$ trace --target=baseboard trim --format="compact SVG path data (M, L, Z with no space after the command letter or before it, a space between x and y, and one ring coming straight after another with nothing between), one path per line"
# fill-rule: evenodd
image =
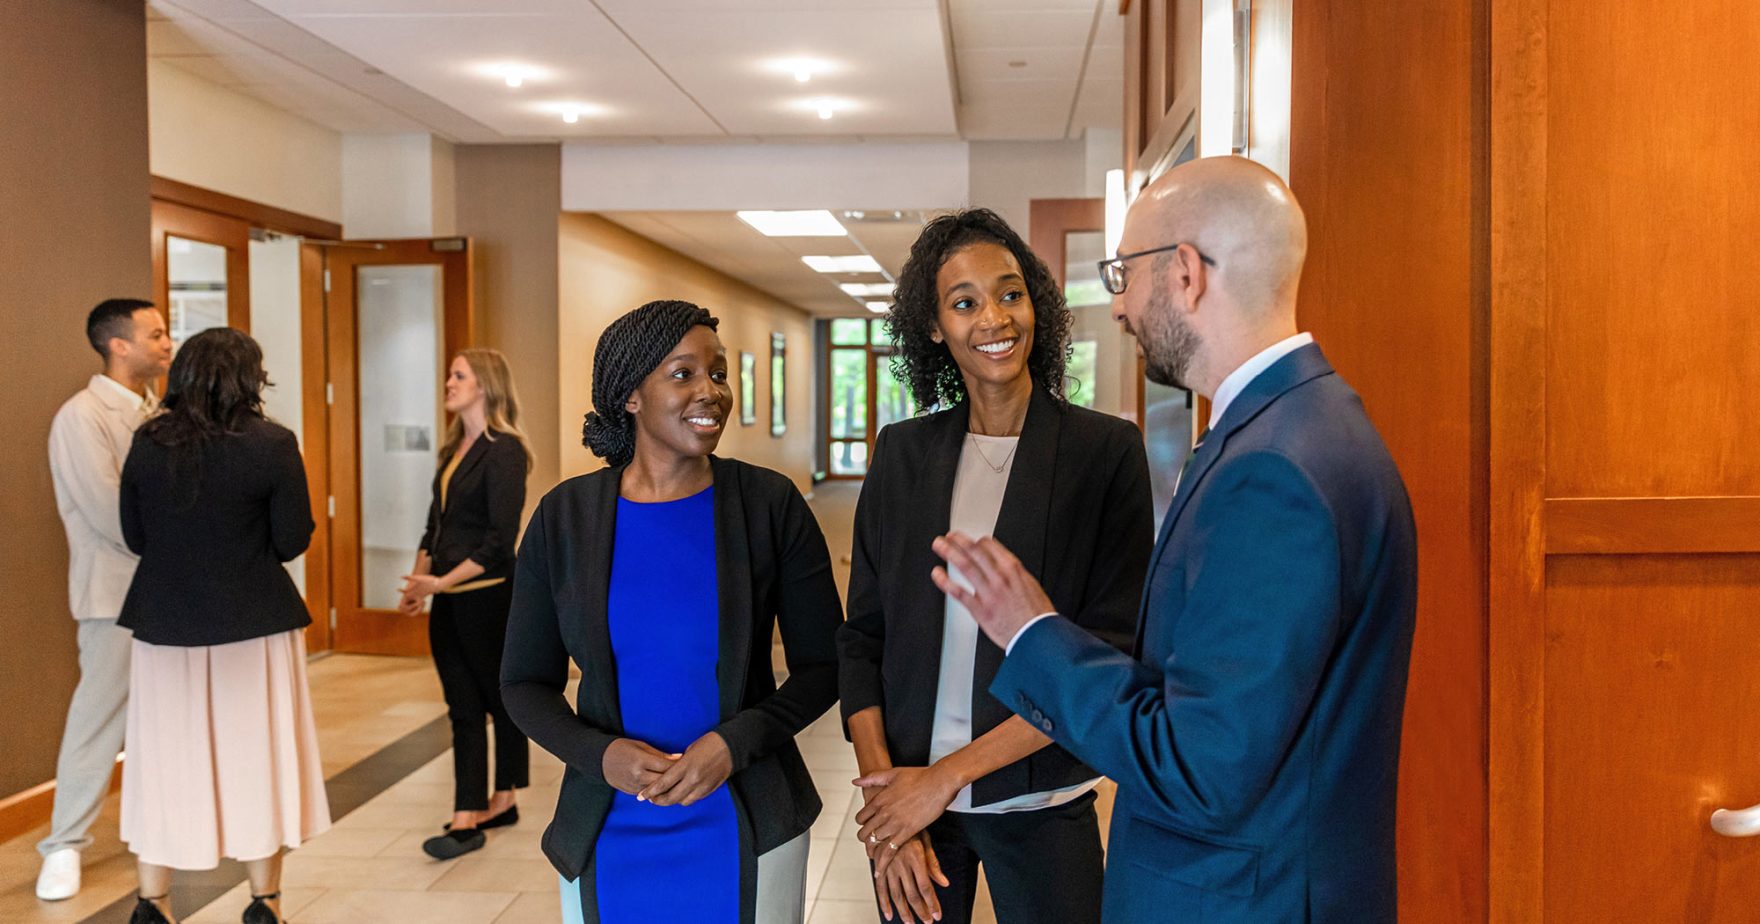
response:
M0 843L12 840L51 820L56 785L55 780L50 780L0 800ZM119 755L112 776L108 792L113 793L120 789L122 772L122 756Z

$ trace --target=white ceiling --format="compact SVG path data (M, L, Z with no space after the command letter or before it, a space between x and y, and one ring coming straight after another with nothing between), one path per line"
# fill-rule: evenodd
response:
M1053 140L1081 138L1089 126L1116 130L1122 121L1123 41L1116 0L148 0L149 56L336 130L351 133L429 133L458 143L593 142L628 144L778 141ZM766 239L728 212L605 212L623 226L817 314L861 312L860 303L835 287L841 281L885 281L898 273L924 217L907 210L902 221L844 221L849 238ZM806 268L799 256L865 253L878 259L888 275L828 277ZM804 57L822 67L804 86L776 62ZM493 69L511 64L537 69L519 89L508 88ZM840 105L832 120L820 119L812 103L826 97ZM557 106L592 107L573 125L562 122ZM885 203L874 203L873 215L891 215Z
M376 133L427 131L462 144L599 139L618 141L955 138L970 140L1079 138L1090 124L1116 128L1122 113L1122 22L1113 0L149 0L149 55L342 132ZM804 86L775 64L797 58L817 59L824 69ZM518 89L507 88L493 70L509 64L539 69ZM829 98L839 106L833 119L819 119L814 103ZM564 124L559 109L569 104L585 110L577 124Z

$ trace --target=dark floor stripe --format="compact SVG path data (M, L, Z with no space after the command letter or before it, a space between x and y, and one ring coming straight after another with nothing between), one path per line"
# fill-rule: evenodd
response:
M445 717L439 717L326 780L326 788L332 819L339 820L451 748L450 724ZM215 870L190 872L178 871L173 874L173 907L181 917L195 913L247 879L243 864L224 859ZM132 893L82 920L81 924L127 924L137 899Z

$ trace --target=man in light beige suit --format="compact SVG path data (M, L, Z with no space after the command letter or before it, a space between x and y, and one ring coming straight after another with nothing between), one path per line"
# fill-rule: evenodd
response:
M59 754L51 833L38 847L45 860L37 882L37 896L48 901L69 898L80 889L80 853L92 840L88 832L106 797L115 761L124 741L131 634L115 624L139 559L123 543L119 509L119 478L136 430L157 408L150 384L168 371L173 346L161 314L150 301L111 298L95 307L87 319L87 339L103 360L105 370L61 406L50 427L49 454L57 506L69 541L69 606L78 624L80 679L72 699Z

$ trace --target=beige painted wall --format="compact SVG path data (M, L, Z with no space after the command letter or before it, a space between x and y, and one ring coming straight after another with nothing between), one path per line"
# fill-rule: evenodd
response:
M68 611L66 539L56 511L47 460L47 433L55 410L101 367L84 338L84 316L98 301L115 296L151 297L145 17L137 0L88 0L70 4L0 3L0 54L7 80L0 104L0 213L6 220L0 263L6 291L0 298L0 349L15 387L8 390L9 437L0 443L0 514L11 553L0 557L0 686L1 798L52 778L66 708L78 673L74 623Z
M798 309L594 215L563 212L560 223L559 410L563 478L598 468L603 464L580 444L581 420L590 406L592 354L601 330L614 319L646 302L667 297L688 300L707 308L720 319L720 337L727 350L735 387L735 413L717 453L787 473L804 492L810 490L812 468L812 329L810 317ZM783 332L787 339L787 434L773 439L769 429L770 390L767 373L771 332ZM739 396L746 383L739 380L739 352L752 352L759 362L758 422L748 428L738 423Z
M336 132L161 62L150 62L146 69L150 113L151 173L226 194L331 221L343 221L342 136Z
M476 341L506 354L521 398L522 426L526 429L535 457L527 492L527 511L559 480L562 443L578 439L558 430L558 206L561 182L559 145L459 145L448 158L456 172L457 233L472 238L475 251Z

